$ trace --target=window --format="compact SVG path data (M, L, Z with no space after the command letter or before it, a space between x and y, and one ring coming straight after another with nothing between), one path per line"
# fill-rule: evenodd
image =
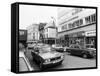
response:
M68 25L69 29L72 28L78 27L83 24L83 19L79 19L81 20L74 21L73 23L69 23Z
M70 22L68 25L69 29L72 28L72 24Z
M80 19L80 25L84 24L83 23L83 19Z
M79 50L79 46L74 46L74 48L78 48Z
M71 44L70 48L74 48L73 44L72 46Z
M63 25L62 28L62 30L67 30L67 25Z
M96 21L96 14L93 14L85 18L86 25L87 24L92 23Z
M96 21L96 14L92 14L94 15L91 15L91 21L94 22Z

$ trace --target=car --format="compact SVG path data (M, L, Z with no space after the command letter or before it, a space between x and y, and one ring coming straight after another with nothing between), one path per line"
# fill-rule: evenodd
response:
M20 72L25 71L33 71L33 68L32 68L28 59L25 54L25 49L23 45L24 44L19 43L19 71L22 71Z
M60 45L56 44L57 45L52 45L52 49L53 47L56 51L60 52L64 52L65 50L63 49L65 48Z
M86 48L94 50L96 50L96 49L93 44L86 44Z
M42 71L44 68L55 66L59 64L61 64L64 59L64 54L62 53L60 53L54 50L51 46L47 45L46 45L36 48L32 51L31 52L33 58L33 62L34 60L39 66Z
M70 51L70 47L66 46L65 47L65 51L69 53Z
M33 51L35 48L38 48L45 45L46 44L41 43L36 43L38 44L34 45Z
M34 49L34 46L38 43L35 41L28 41L27 43L28 47L27 45L28 49Z
M70 47L68 49L70 54L74 55L81 56L84 58L88 58L93 57L91 58L95 57L96 53L95 50L82 47L82 46L75 44L74 44L70 45Z

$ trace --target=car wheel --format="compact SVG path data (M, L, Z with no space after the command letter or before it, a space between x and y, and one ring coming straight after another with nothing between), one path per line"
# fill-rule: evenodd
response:
M87 54L83 54L83 56L82 54L83 58L87 58Z

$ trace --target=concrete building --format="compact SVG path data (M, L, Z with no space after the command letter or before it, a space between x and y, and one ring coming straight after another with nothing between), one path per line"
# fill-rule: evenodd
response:
M39 31L39 25L37 24L33 24L27 27L27 41L39 41L39 34L40 36Z
M44 43L44 37L45 39L44 34L44 27L45 27L47 23L39 23L39 27L40 39L41 42Z
M55 44L55 43L57 36L57 29L55 24L54 21L51 21L48 23L47 24L44 28L44 36L45 38L44 39L45 43L50 44Z
M66 46L70 46L69 45L77 43L81 45L82 46L86 47L87 44L90 44L94 46L95 48L96 40L96 9L89 8L91 9L85 8L70 8L69 11L65 9L60 9L62 8L58 9L58 36L61 44Z

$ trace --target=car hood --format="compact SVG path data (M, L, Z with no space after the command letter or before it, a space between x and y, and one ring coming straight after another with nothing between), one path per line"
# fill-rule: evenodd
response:
M39 55L44 59L46 59L58 57L64 55L62 53L56 52L46 52L48 53L43 53Z
M94 48L88 48L86 49L93 50L97 50Z
M62 47L53 47L56 48L64 48Z
M93 49L87 48L83 50L90 51L96 51L96 49Z

